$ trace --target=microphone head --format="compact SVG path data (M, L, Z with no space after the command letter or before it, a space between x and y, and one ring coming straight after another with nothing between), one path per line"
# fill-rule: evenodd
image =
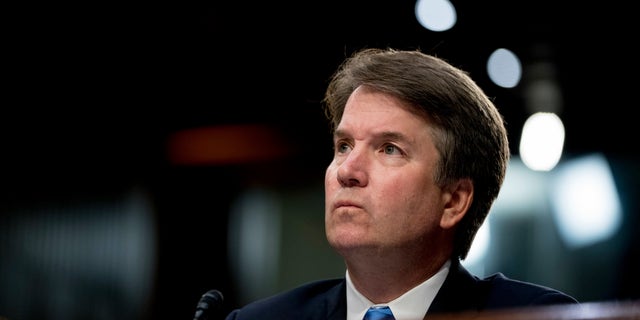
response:
M208 291L204 294L202 296L197 305L196 311L195 315L194 320L208 320L212 314L221 309L223 301L223 296L221 292L217 290L213 289Z

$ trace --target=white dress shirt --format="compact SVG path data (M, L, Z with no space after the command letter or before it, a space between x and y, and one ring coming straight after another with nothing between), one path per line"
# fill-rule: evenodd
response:
M450 261L447 261L435 275L405 293L396 299L385 304L377 304L380 305L385 305L389 306L396 320L422 320L440 288L444 282L449 271ZM369 307L376 305L360 293L354 286L350 278L348 270L346 270L346 278L347 320L362 320Z

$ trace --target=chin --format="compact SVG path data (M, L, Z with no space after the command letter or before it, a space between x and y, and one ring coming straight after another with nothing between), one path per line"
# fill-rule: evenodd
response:
M333 248L339 253L348 252L353 250L371 247L371 244L364 241L364 237L360 234L355 233L351 232L335 232L327 234L327 238L329 245Z

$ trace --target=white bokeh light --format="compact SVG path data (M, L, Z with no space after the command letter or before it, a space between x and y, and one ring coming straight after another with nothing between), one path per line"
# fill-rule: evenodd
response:
M451 2L446 0L417 0L415 7L415 12L416 18L420 24L428 30L440 32L441 31L445 31L450 29L456 24L457 17L455 8Z
M601 153L583 157L565 163L558 169L555 175L553 187L550 191L551 202L554 210L554 216L558 225L561 237L570 248L577 248L587 246L607 239L616 233L622 223L622 206L612 173L606 158Z
M490 56L487 63L487 71L490 78L496 85L506 88L513 88L519 83L522 75L522 68L519 58L511 51L504 48L498 48Z
M521 137L519 148L520 156L525 165L531 169L537 171L548 171L554 168L560 160L563 151L565 132L563 124L561 120L556 114L547 112L539 112L530 116L526 121L523 127Z

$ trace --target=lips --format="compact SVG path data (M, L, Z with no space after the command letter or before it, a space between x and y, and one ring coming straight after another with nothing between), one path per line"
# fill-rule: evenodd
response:
M334 211L335 209L344 208L361 208L361 205L358 204L352 201L344 200L339 200L334 203L333 207Z

